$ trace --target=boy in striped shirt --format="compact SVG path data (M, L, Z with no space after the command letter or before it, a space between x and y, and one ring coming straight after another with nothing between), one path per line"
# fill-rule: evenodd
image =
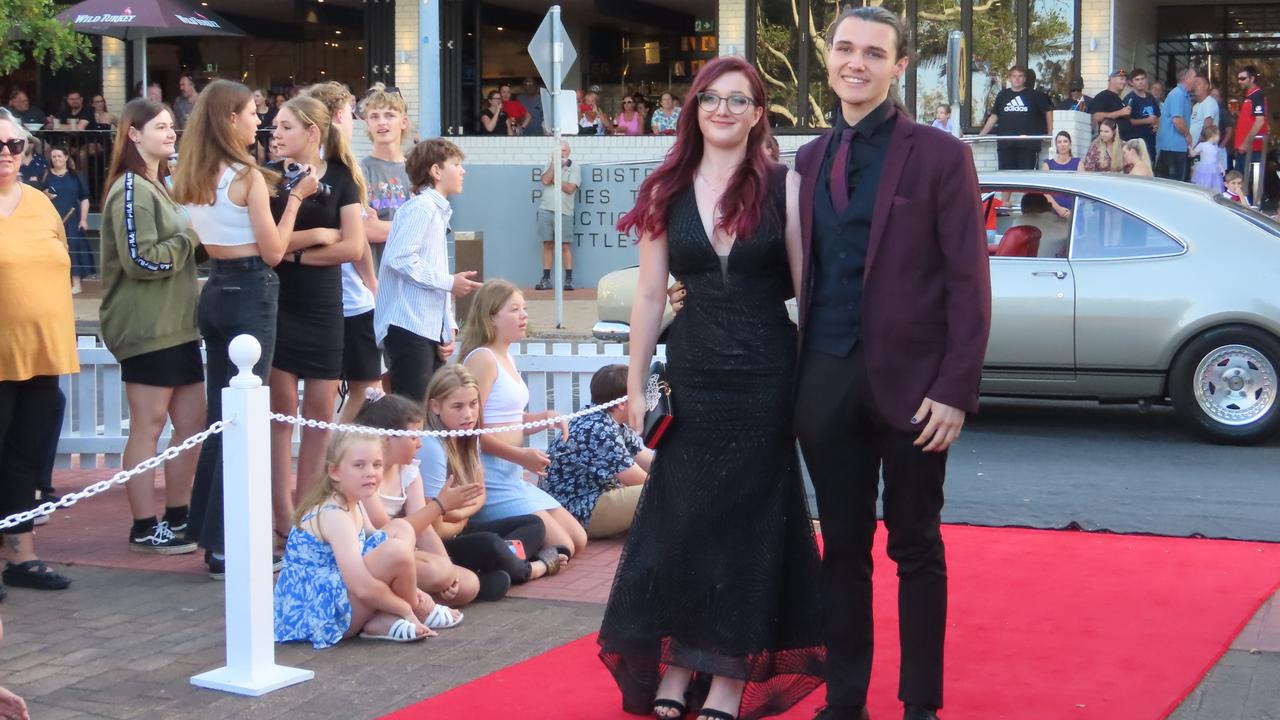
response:
M447 198L462 191L465 171L462 167L463 153L456 145L440 138L421 142L406 157L405 170L414 195L395 212L381 264L374 320L376 339L383 348L388 367L391 392L422 403L431 377L451 354L457 326L453 311L453 298L462 298L481 285L470 279L474 270L450 274L448 265L447 238L452 210Z

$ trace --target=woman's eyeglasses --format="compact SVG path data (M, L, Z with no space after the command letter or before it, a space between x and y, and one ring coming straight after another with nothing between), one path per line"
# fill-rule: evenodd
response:
M8 149L11 154L16 156L22 154L26 146L26 139L12 139L5 141L0 141L0 149Z
M704 92L697 95L698 106L704 111L710 113L718 111L722 102L726 104L731 114L740 115L746 112L756 101L744 95L736 94L723 98L711 92Z

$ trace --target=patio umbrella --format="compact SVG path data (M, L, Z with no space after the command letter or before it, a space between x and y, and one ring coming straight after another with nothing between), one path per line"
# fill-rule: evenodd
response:
M188 36L245 36L245 32L205 9L198 9L182 0L85 0L59 13L58 18L80 32L135 41L135 66L145 89L147 81L146 54L146 40L153 37Z

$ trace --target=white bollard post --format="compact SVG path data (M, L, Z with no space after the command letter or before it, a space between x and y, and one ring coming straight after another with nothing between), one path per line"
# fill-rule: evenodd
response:
M262 352L259 342L250 335L239 335L229 345L229 357L239 372L222 391L223 419L234 422L223 431L224 524L225 530L226 575L225 580L226 666L191 677L192 685L255 697L314 677L314 671L277 665L274 656L272 545L270 417L269 391L252 371Z

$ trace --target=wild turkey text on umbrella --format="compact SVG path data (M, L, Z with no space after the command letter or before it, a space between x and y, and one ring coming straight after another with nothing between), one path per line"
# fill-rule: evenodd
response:
M140 80L145 88L147 81L146 54L146 40L153 37L222 36L242 36L246 33L206 9L198 9L181 0L86 0L59 13L58 18L80 32L134 41L134 67L138 69L136 80Z

